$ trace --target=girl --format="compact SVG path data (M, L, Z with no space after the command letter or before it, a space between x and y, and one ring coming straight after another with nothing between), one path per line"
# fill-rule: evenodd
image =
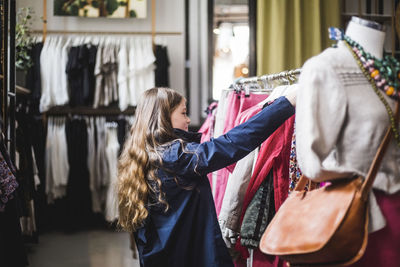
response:
M187 267L234 266L223 240L217 219L210 186L206 174L230 165L242 158L257 147L287 119L293 115L296 92L292 91L286 97L282 96L249 120L223 135L208 142L200 143L200 134L188 132L189 119L187 115L185 98L174 90L166 88L153 88L146 91L136 109L136 119L130 131L130 137L125 144L119 162L119 224L126 230L134 233L142 267L155 266Z

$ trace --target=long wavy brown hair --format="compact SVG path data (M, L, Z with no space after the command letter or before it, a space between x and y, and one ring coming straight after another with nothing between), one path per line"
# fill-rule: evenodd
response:
M172 141L176 139L171 122L171 113L176 109L183 99L182 95L171 89L167 88L153 88L144 92L140 101L137 106L135 114L135 119L130 131L130 135L124 145L123 150L119 159L118 174L119 217L118 224L126 231L133 232L141 226L148 215L147 207L149 195L152 194L158 198L158 202L163 203L166 209L168 209L168 205L161 190L161 181L156 175L157 168L161 165L161 157L157 149L159 146Z

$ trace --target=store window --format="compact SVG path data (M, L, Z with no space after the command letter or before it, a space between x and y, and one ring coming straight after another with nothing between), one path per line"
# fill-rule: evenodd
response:
M222 0L214 2L213 33L213 53L212 76L212 98L218 100L222 89L228 88L232 82L241 77L249 77L249 35L250 31L249 22L249 9L247 0L236 1L232 0Z

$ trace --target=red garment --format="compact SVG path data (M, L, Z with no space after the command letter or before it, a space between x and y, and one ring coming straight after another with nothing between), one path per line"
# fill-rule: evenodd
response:
M386 220L387 224L383 229L369 234L368 238L368 242L365 254L363 256L360 260L351 266L354 267L374 267L378 266L391 267L396 267L400 266L400 229L399 225L400 219L400 192L390 195L386 194L382 191L374 190L375 195L379 206L381 209Z
M295 115L294 115L282 125L263 143L258 156L252 177L249 183L244 200L241 218L241 224L248 205L249 205L257 190L272 168L274 180L274 189L275 207L276 212L288 196L289 178L289 163L291 144L294 126ZM283 261L277 259L273 261L268 261L272 265L266 265L267 263L268 256L264 257L259 256L253 263L253 267L262 266L282 266ZM235 248L240 252L243 258L248 258L249 256L247 249L240 244L240 238L236 244ZM258 249L254 251L254 260L260 251Z

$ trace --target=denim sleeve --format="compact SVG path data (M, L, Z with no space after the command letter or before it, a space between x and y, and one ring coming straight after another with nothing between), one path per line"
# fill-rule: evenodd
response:
M179 142L174 143L163 155L163 166L167 169L172 170L175 175L182 176L204 175L230 165L244 157L256 148L274 132L282 124L295 113L295 109L285 97L280 97L246 122L239 125L218 138L214 138L209 141L200 144L196 143L187 143L184 150Z

